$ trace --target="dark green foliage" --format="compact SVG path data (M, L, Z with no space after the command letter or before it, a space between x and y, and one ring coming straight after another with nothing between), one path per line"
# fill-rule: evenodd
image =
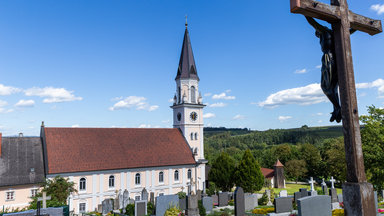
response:
M147 205L147 215L153 215L155 212L155 207L154 203L150 202L148 202Z
M303 160L298 160L294 159L289 161L285 164L285 171L287 175L287 177L289 177L293 179L295 179L296 182L300 179L306 176L307 170L306 166L306 162Z
M373 105L368 108L368 115L363 115L360 119L366 126L361 130L361 134L363 147L364 158L365 168L367 172L367 176L370 182L374 185L375 189L380 191L384 189L384 162L383 164L384 158L384 109L377 108Z
M209 180L215 182L216 186L223 191L230 191L231 189L234 185L233 179L233 175L235 170L235 162L227 153L223 152L222 152L220 156L213 162L211 169L209 173Z
M56 176L56 177L51 180L52 179L46 179L44 183L41 185L42 189L42 191L38 193L35 197L33 197L31 202L30 203L29 209L36 209L37 207L37 201L38 197L42 197L42 192L43 192L47 192L47 196L51 196L51 200L47 200L47 207L57 207L67 205L67 199L71 193L76 192L77 192L72 181L71 183L68 178L64 178L60 176Z
M202 200L198 200L198 204L199 214L201 216L206 216L206 210L204 206L203 205Z
M261 172L261 170L259 164L255 159L251 153L250 150L246 150L244 154L242 159L236 169L235 174L235 181L236 185L242 187L244 191L244 192L253 193L253 192L261 190L264 184L264 177Z
M125 214L130 216L134 216L135 214L135 204L131 203L133 204L128 204L126 207L126 212Z
M216 194L217 190L216 184L215 183L211 181L210 183L209 181L209 186L206 190L206 192L208 196L213 196L211 195Z
M180 200L181 199L186 198L186 193L181 191L177 193L177 194Z

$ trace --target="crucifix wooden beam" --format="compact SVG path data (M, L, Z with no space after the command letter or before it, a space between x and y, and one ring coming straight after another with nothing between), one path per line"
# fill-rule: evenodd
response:
M346 158L347 170L347 182L343 184L344 203L346 215L376 215L373 196L373 188L371 184L367 183L366 179L361 141L360 128L353 67L350 36L350 29L357 30L373 35L382 32L382 28L381 21L368 18L354 13L348 9L347 0L331 0L331 5L326 4L312 0L290 0L291 6L291 12L302 14L308 17L317 18L329 22L332 26L335 57L338 76L338 80L340 97Z

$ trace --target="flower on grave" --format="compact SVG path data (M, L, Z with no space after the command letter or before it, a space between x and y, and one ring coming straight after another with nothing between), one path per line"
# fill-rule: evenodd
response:
M344 208L344 203L342 202L340 202L339 205L341 208Z
M384 212L384 209L378 209L379 214L380 213Z
M273 208L254 208L256 209L252 210L252 213L255 214L265 214L263 215L274 212L276 210Z
M332 211L332 216L344 216L344 209L336 209Z

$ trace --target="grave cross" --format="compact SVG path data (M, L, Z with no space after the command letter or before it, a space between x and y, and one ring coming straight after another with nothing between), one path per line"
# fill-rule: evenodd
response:
M323 177L321 185L324 186L326 186L326 184Z
M311 177L309 182L311 185L311 191L314 191L314 186L315 180L314 182L313 177Z
M336 180L333 178L333 175L330 180L331 184L331 188L334 188L334 184Z
M372 185L367 183L364 167L360 131L359 118L357 104L355 84L351 49L350 32L351 29L365 32L372 35L382 32L381 21L368 18L354 13L348 9L347 0L331 0L331 5L311 0L290 0L291 6L291 12L302 14L308 17L317 18L331 23L333 32L336 64L337 69L341 108L347 167L347 183L343 184L343 194L348 193L344 202L347 215L375 215L374 208L373 188Z
M46 203L47 200L51 200L51 196L46 196L46 192L43 192L42 195L43 197L42 198L38 198L38 201L43 201L43 208L47 208Z

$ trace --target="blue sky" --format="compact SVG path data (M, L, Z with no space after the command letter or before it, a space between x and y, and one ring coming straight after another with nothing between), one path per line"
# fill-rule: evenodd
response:
M189 30L200 82L200 90L207 105L205 110L205 126L245 127L257 130L300 127L305 124L310 126L337 125L328 122L332 106L321 93L319 86L321 53L318 39L303 16L290 13L289 0L269 1L246 0L242 1L217 0L118 1L83 0L49 1L0 0L0 131L5 135L15 135L21 131L26 135L39 135L39 127L42 120L49 127L172 127L172 111L169 107L175 91L175 80L184 31L185 14L188 15ZM366 107L372 104L384 108L384 34L373 36L358 31L352 37L352 49L360 114L366 113ZM384 20L384 0L348 0L351 11L373 18Z

